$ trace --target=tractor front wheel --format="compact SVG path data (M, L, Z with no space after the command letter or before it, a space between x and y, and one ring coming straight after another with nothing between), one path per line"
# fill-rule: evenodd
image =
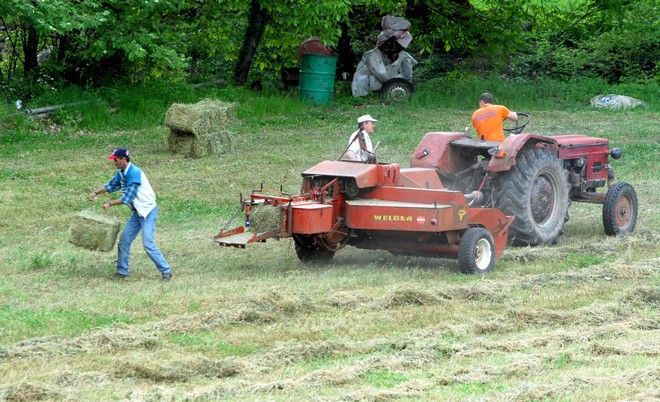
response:
M294 241L296 254L299 260L304 263L321 263L330 261L334 255L334 251L329 250L315 241L314 236L294 236Z
M615 236L631 233L634 229L636 225L638 208L638 203L636 193L634 189L630 184L623 182L618 182L609 188L603 207L603 222L606 235Z
M458 261L461 272L468 274L484 274L492 270L495 262L495 249L493 237L488 230L478 227L474 227L467 230L462 237L459 246Z
M500 186L497 206L507 215L514 215L515 219L512 224L509 231L509 237L511 244L518 246L529 246L556 244L563 231L565 223L568 219L569 193L568 171L563 168L562 162L554 153L547 149L530 147L522 150L517 156L516 165L507 172L500 176Z

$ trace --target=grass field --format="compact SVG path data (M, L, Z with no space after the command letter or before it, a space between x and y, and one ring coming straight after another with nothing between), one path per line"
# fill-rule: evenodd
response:
M492 84L475 81L462 85L422 84L413 103L398 108L380 105L374 98L363 101L341 98L333 108L307 107L288 95L247 93L230 87L203 94L171 91L122 94L81 110L63 112L47 120L28 121L4 112L0 121L0 369L0 400L66 399L77 400L209 400L327 400L660 400L660 208L660 131L656 85L621 87L543 83ZM640 203L637 231L631 236L611 239L603 234L600 206L573 203L564 236L556 247L508 248L493 272L484 277L461 275L454 260L396 257L384 252L343 249L328 266L307 266L298 262L290 240L274 241L243 250L219 248L210 240L238 209L238 193L246 194L260 183L297 192L302 170L323 159L337 159L358 115L370 113L380 120L374 140L380 141L379 158L407 166L412 151L425 132L464 130L481 87L492 88L511 109L532 113L529 131L547 134L580 133L608 138L625 153L613 166L618 179L635 185ZM69 219L79 210L101 206L86 200L86 195L110 178L114 170L105 157L114 146L128 146L159 195L160 214L157 242L173 266L174 280L165 284L137 241L133 245L131 279L118 283L110 280L117 254L81 250L66 242ZM168 103L194 100L207 95L238 102L232 153L201 159L189 159L166 152L167 131L161 124ZM598 93L621 91L627 88L650 105L640 110L612 112L590 109L585 100ZM129 213L124 207L108 212L124 221ZM108 113L108 106L119 107L115 114Z

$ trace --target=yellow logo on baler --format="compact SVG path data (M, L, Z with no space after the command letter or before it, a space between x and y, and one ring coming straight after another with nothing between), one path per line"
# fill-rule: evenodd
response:
M467 210L465 209L462 209L458 210L458 215L459 221L462 221L467 213Z
M412 222L413 220L413 216L393 215L374 215L374 220L377 221L388 221L407 222Z

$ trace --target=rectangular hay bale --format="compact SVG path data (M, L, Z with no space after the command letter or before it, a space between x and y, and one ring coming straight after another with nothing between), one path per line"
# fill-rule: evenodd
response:
M168 138L168 147L171 152L179 153L192 157L203 157L208 155L225 153L231 151L231 129L235 121L234 104L212 100L203 100L195 104L172 104L167 111L165 118L165 125L171 129Z
M90 211L82 211L73 216L70 224L68 241L74 245L93 250L104 251L109 251L113 249L116 242L120 227L120 223L116 218L103 215Z

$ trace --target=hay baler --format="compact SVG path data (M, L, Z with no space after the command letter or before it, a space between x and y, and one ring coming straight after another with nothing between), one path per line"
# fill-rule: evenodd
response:
M508 229L514 218L506 215L496 208L470 207L479 202L482 193L475 191L467 194L445 188L435 170L430 168L401 168L397 163L365 163L349 161L324 161L303 172L302 188L299 194L265 194L263 189L252 192L248 199L241 198L241 206L246 224L219 232L214 240L223 246L243 247L272 238L279 239L292 236L298 258L304 262L330 260L338 250L347 245L365 249L382 249L397 255L408 255L457 258L462 272L469 273L484 273L492 270L495 260L501 256L507 243Z

